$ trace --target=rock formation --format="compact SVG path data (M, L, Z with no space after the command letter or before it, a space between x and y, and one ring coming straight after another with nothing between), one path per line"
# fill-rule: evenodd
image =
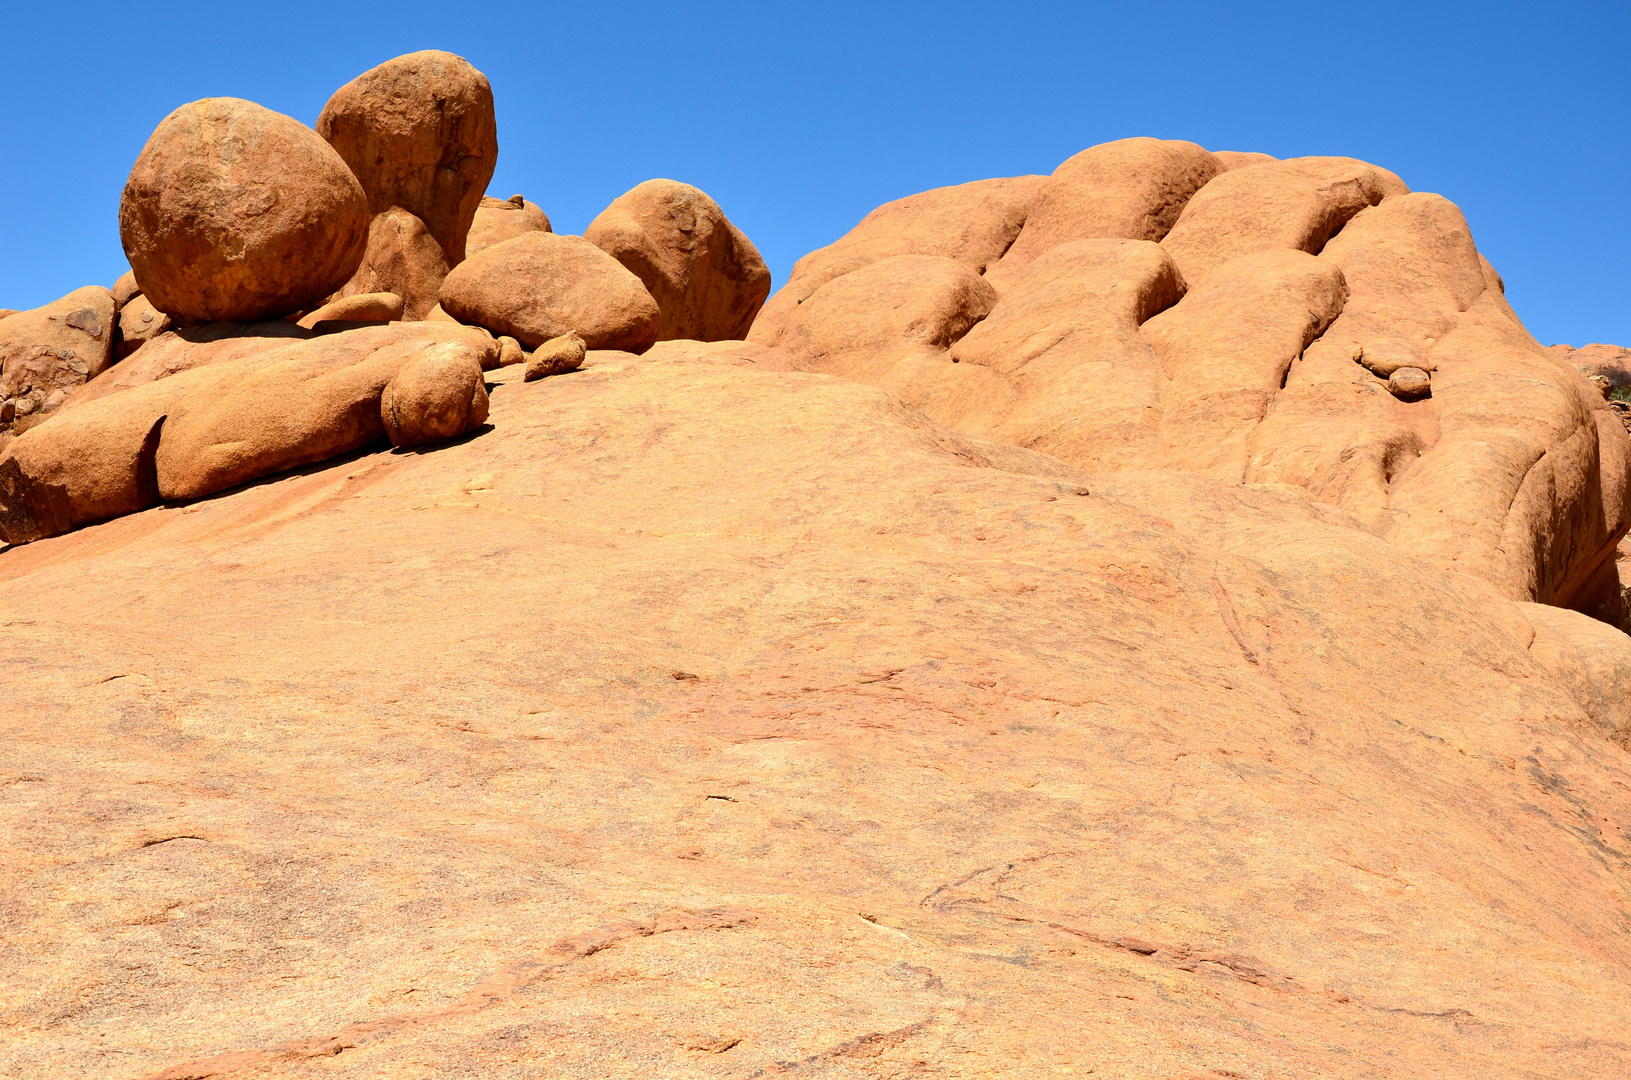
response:
M477 204L498 149L486 79L449 53L419 53L380 66L335 94L317 134L250 104L221 99L179 109L142 153L122 213L134 274L0 320L0 688L0 852L4 873L0 1075L183 1078L305 1075L660 1076L1610 1077L1631 1074L1631 647L1618 562L1631 559L1631 438L1615 409L1631 392L1626 350L1538 346L1452 203L1351 158L1288 159L1145 138L1088 148L1047 176L980 181L897 199L800 263L768 302L754 249L702 192L658 180L620 197L582 237L557 235L526 199Z
M291 118L240 99L211 98L181 107L163 120L141 152L125 187L120 208L120 234L137 283L156 309L187 325L222 320L250 321L282 315L311 305L341 286L356 269L367 240L368 209L363 190L345 162L310 129Z
M584 238L609 253L639 279L658 304L660 319L659 340L684 339L712 341L744 338L770 291L771 274L751 241L727 219L717 203L695 187L669 180L648 180L618 198L586 228Z

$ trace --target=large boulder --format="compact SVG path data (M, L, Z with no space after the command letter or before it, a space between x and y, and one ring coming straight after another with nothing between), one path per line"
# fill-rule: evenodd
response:
M505 199L484 196L479 203L467 237L466 257L506 240L531 232L552 232L552 226L547 216L541 208L518 194Z
M453 269L442 286L441 305L449 315L463 322L481 325L496 334L512 336L529 348L570 332L578 332L589 348L641 352L659 340L662 315L656 302L638 278L615 259L582 237L532 232L490 247Z
M653 179L640 184L614 201L585 229L584 238L607 252L638 277L658 304L661 323L659 339L727 340L744 338L770 292L771 273L749 238L730 222L716 202L696 187L666 179Z
M120 235L137 282L154 306L184 325L226 320L249 322L311 307L345 283L357 266L366 246L369 214L362 187L340 156L310 129L291 118L237 98L211 98L184 105L163 120L140 153L126 185L120 207Z
M451 342L427 346L400 366L382 393L380 405L381 420L392 445L405 448L448 440L478 429L488 417L489 400L484 381L482 358L466 344Z
M11 420L33 417L56 408L85 382L101 373L112 362L117 312L110 289L89 285L39 309L16 313L0 320L0 405L10 402Z
M363 185L371 211L377 216L397 206L421 220L453 266L465 259L467 235L478 205L496 166L498 147L492 90L486 77L458 55L430 49L398 57L360 75L335 92L318 117L317 132L332 145Z

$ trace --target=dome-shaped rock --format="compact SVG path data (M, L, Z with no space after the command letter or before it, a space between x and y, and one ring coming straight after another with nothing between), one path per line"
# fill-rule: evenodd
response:
M660 308L638 278L612 257L582 237L533 232L493 246L451 270L441 290L441 307L457 320L486 327L495 334L511 336L530 348L571 331L581 334L589 348L643 352L659 339Z
M447 52L431 50L403 55L369 70L335 91L317 120L317 132L330 143L360 180L374 215L398 206L419 218L445 252L449 267L465 258L466 235L497 161L498 147L492 90L487 79L464 59Z
M138 158L123 193L120 211L121 240L140 288L156 308L183 324L221 320L250 321L302 309L329 295L352 275L365 249L369 217L363 190L339 156L315 132L289 117L239 99L213 97L175 109L156 129Z
M772 274L748 237L730 222L716 202L696 187L666 179L653 179L636 186L608 206L585 230L584 237L610 254L640 279L657 303L661 314L660 340L687 339L710 341L744 338L769 294Z

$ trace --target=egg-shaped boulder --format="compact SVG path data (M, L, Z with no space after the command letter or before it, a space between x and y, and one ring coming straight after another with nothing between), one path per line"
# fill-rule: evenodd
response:
M315 306L349 279L365 252L370 216L363 188L338 154L312 130L292 118L239 98L210 98L179 107L160 123L137 159L123 193L120 210L121 239L137 283L154 307L183 325L222 320L250 322Z

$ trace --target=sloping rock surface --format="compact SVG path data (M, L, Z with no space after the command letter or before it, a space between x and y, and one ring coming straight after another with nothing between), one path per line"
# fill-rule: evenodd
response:
M937 429L871 386L767 365L775 349L669 344L649 354L591 353L583 371L523 384L519 365L500 370L487 432L427 454L386 451L0 553L5 759L0 764L1 1073L127 1077L606 1076L1618 1076L1630 1071L1631 758L1530 650L1539 633L1478 577L1445 573L1290 486L1250 487L1170 470L1087 476L1050 457Z

